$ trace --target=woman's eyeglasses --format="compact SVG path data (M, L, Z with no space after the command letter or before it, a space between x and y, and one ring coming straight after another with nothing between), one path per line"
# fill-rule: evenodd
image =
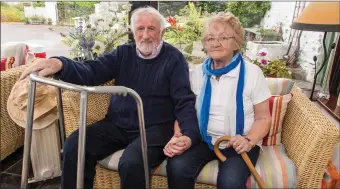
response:
M209 37L205 39L206 44L210 46L216 43L217 42L218 42L222 45L226 44L230 38L231 39L235 37L231 36L233 37L229 37L223 36L224 37L215 38Z

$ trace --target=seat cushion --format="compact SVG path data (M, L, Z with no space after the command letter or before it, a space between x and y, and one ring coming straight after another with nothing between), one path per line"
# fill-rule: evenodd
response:
M263 151L261 151L258 161L255 167L258 172L268 188L296 188L296 172L294 163L288 158L285 152L283 144L275 146L263 146ZM206 165L202 170L197 178L197 182L208 184L216 185L217 176L218 172L218 160L213 160ZM102 166L108 169L116 171L118 170L118 163L121 156L124 150L121 150L117 152L98 162ZM157 175L166 176L166 165L167 161L165 159L160 166L153 170L153 174ZM249 176L247 183L247 188L259 188L253 176Z
M263 146L263 150L259 157L259 158L255 167L258 172L265 183L267 188L297 188L296 181L296 167L294 163L288 157L285 152L284 144L282 144L275 146ZM248 178L247 187L250 188L259 188L258 184L256 183L255 179L252 175L250 180Z

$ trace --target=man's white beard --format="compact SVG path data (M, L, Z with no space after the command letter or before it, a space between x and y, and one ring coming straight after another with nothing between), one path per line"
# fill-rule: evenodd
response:
M138 44L137 45L138 50L143 54L149 56L147 55L151 55L153 51L156 47L154 43L150 41L146 42L145 40L144 42L142 42Z

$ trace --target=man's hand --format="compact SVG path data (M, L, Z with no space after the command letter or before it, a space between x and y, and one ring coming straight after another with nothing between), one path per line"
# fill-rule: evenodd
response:
M174 136L168 143L163 150L165 155L169 157L173 157L173 156L182 154L185 151L190 148L192 143L191 139L187 136Z
M163 150L165 155L169 157L173 157L173 156L182 154L184 151L191 147L192 142L190 138L186 136L183 136L180 129L178 121L176 120L174 124L174 135L171 139L167 144Z
M30 73L35 72L40 76L49 76L54 74L61 70L63 66L62 62L59 59L53 58L49 59L45 59L37 60L37 63L35 63L24 71L20 77L20 81L21 79L25 79Z
M240 154L244 152L249 152L251 149L252 148L248 140L242 136L241 135L238 135L231 137L231 140L227 142L226 147L228 148L232 146L238 154Z

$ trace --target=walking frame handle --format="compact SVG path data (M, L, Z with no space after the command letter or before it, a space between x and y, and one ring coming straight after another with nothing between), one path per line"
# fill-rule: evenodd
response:
M62 102L61 88L68 90L76 91L80 92L80 119L78 149L77 181L77 188L84 188L84 179L85 153L86 121L88 93L109 93L109 94L126 96L128 94L133 97L137 104L139 123L139 127L141 139L142 156L144 168L146 189L150 188L149 170L148 165L147 150L147 146L142 99L140 97L137 92L129 88L121 86L82 86L39 76L35 73L31 73L29 76L30 80L29 81L28 102L27 107L27 126L25 132L24 150L22 170L21 189L26 189L28 182L28 173L29 159L31 147L34 107L34 103L36 87L36 82L54 86L58 88L57 97L60 129L61 129L62 146L64 142L63 138L64 120Z
M264 182L256 170L254 166L249 158L248 154L246 152L242 152L241 155L246 164L255 178L256 181L259 185L261 189L262 189L266 188ZM219 148L219 144L223 141L230 141L231 137L229 136L224 136L222 137L221 137L215 142L214 147L214 151L217 157L223 162L227 160L227 156L226 158L221 152Z

